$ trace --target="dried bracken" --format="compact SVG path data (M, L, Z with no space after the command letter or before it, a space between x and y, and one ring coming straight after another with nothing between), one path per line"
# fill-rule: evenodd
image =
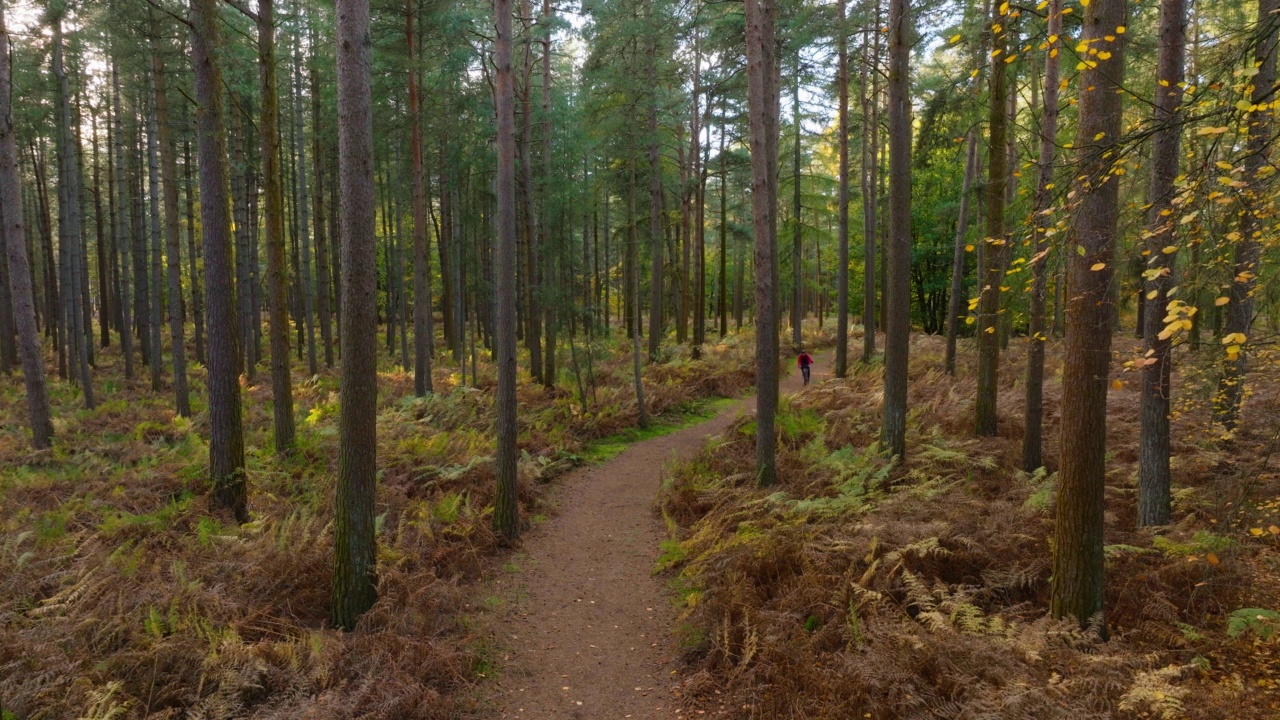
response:
M1217 446L1206 424L1208 391L1190 371L1178 379L1181 415L1175 423L1175 516L1173 525L1153 531L1135 531L1137 393L1121 385L1110 399L1106 603L1113 640L1101 644L1092 633L1047 618L1053 474L1020 472L1020 393L1009 392L1017 373L1003 372L1000 437L978 441L968 434L975 386L963 361L957 380L940 373L943 340L921 336L913 341L908 463L895 466L874 447L879 424L879 369L870 367L803 392L780 414L779 485L766 493L751 483L751 431L744 419L666 480L661 507L675 535L663 559L681 593L691 674L681 690L690 706L742 718L1271 718L1280 699L1275 683L1280 647L1270 634L1271 614L1228 633L1228 620L1238 608L1276 607L1280 538L1270 530L1280 478L1269 455L1278 396L1260 379L1247 414L1255 420L1227 447ZM1046 383L1046 458L1055 467L1060 375ZM1011 368L1022 365L1017 348L1004 358Z

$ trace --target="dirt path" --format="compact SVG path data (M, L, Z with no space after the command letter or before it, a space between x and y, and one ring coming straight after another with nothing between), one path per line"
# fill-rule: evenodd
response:
M651 575L665 531L653 508L666 461L694 456L707 437L722 432L741 413L755 411L753 396L740 401L708 421L664 436L637 443L606 463L577 470L559 479L551 501L558 507L553 518L526 534L523 548L488 589L495 608L486 621L496 656L497 677L483 692L482 709L487 717L547 719L674 718L671 690L678 648L671 632L675 612L663 581ZM792 372L782 380L782 393L793 393L801 387L799 372ZM818 359L814 381L830 375L830 364L827 356Z

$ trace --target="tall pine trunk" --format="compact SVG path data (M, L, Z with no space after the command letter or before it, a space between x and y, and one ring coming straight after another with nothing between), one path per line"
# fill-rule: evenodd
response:
M494 56L495 72L495 105L497 120L497 172L495 186L497 198L493 273L496 314L494 338L494 355L497 373L496 419L497 443L495 458L496 491L493 522L495 530L508 542L514 542L519 534L519 512L517 495L516 350L516 252L517 236L515 174L516 144L514 121L514 75L512 65L512 0L495 0L496 39Z
M209 335L207 375L210 438L209 451L210 475L215 505L228 510L242 523L248 520L245 457L238 372L239 357L232 247L228 170L222 98L222 78L218 58L221 40L216 0L191 0L192 34L191 55L194 68L202 227L205 267L205 297Z
M275 47L274 0L259 0L258 26L258 43L259 85L261 101L259 131L261 144L260 153L265 201L265 230L267 263L268 325L273 406L273 425L276 453L290 453L295 445L295 427L290 366L287 272L285 249L284 203L282 182Z
M30 262L27 251L24 216L20 182L20 159L14 134L11 103L11 59L5 15L4 0L0 0L0 205L3 209L0 239L7 263L8 281L18 348L23 370L29 421L32 432L32 443L37 450L51 447L53 435L43 356L40 343Z
M983 241L982 265L979 270L977 318L978 370L978 384L975 408L975 433L980 436L994 436L997 432L998 371L1000 347L998 332L1001 290L1004 281L1003 262L1004 249L1007 243L1004 219L1005 211L1005 194L1008 183L1007 115L1008 105L1006 58L1008 47L1007 27L1008 5L1002 3L997 7L993 4L991 23L992 56L990 62L988 177L986 188L986 235Z
M972 184L977 172L977 132L971 129L967 136L965 170L959 205L957 228L955 235L948 300L948 314L946 328L946 345L944 357L944 369L947 374L955 376L957 342L963 302L963 286L965 266L966 246L965 239L968 231L969 219L969 206Z
M846 11L845 0L837 0L838 9L837 44L837 90L838 94L837 117L838 151L838 186L837 190L838 220L837 315L835 365L834 371L837 378L845 378L848 372L849 298L849 217L848 206L849 202L848 87L848 63Z
M377 368L376 248L371 85L371 40L369 30L369 0L337 0L337 64L339 171L342 210L340 227L344 297L341 321L344 343L340 383L339 452L334 525L334 566L331 596L331 623L349 631L376 600L376 542L375 531Z
M1049 235L1053 198L1054 161L1058 120L1060 43L1056 40L1062 33L1062 0L1050 0L1047 32L1052 39L1046 50L1039 156L1039 174L1033 224L1032 282L1030 296L1022 463L1024 471L1033 472L1043 465L1043 391L1045 366L1047 267L1050 250Z
M1057 500L1051 590L1051 613L1056 617L1074 617L1082 626L1093 625L1107 635L1103 613L1104 529L1107 402L1111 357L1112 278L1119 211L1119 179L1112 171L1122 132L1122 94L1126 37L1114 29L1127 25L1126 0L1095 0L1086 10L1081 41L1099 52L1093 65L1087 66L1079 79L1080 87L1094 90L1080 94L1077 137L1076 204L1069 244L1077 252L1069 252L1071 268L1067 310L1063 386L1072 390L1063 395L1060 485Z
M170 132L170 119L167 94L166 71L159 49L153 46L151 51L159 150L164 190L165 230L170 331L173 372L173 386L176 412L183 417L189 417L191 413L186 372L186 358L182 304L180 244L177 173L175 151ZM153 37L156 37L156 26L153 22Z
M1151 155L1152 174L1145 246L1148 261L1143 291L1147 307L1142 330L1146 352L1143 357L1139 449L1138 504L1138 526L1166 525L1171 519L1170 462L1171 337L1162 333L1170 290L1174 285L1175 253L1166 248L1176 249L1174 206L1179 165L1183 87L1185 63L1187 0L1161 0L1154 121L1155 127Z
M886 318L884 400L882 441L888 453L901 459L905 458L909 351L910 341L910 266L911 232L910 228L911 168L910 47L913 32L908 0L890 0L889 21L888 125L889 129L889 233L886 251L887 283L883 291L888 300Z
M1280 27L1280 0L1260 0L1253 65L1258 71L1252 78L1244 170L1240 179L1249 184L1242 193L1243 205L1233 251L1233 281L1229 290L1223 338L1230 339L1215 402L1215 418L1229 433L1237 429L1244 392L1249 337L1254 317L1255 291L1262 250L1260 240L1268 203L1275 199L1269 192L1273 184L1269 159L1273 111L1269 108L1275 97L1277 38Z
M779 106L775 28L776 7L774 0L746 0L746 28L748 71L748 99L752 221L754 230L756 356L757 387L756 466L757 483L764 488L777 482L775 422L779 396L779 357L776 303L777 283L776 213L779 118Z
M411 140L411 164L413 199L414 303L414 362L415 394L420 397L432 392L429 320L432 311L431 292L430 257L428 246L427 191L423 160L422 137L417 78L418 72L416 56L417 50L414 32L414 0L406 0L406 42L409 60L408 85L408 100ZM443 235L437 234L437 243L444 244Z

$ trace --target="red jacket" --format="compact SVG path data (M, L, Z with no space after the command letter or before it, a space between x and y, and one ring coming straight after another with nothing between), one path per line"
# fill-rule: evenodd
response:
M809 354L805 353L801 353L797 360L797 367L803 367L808 366L813 364L813 359Z

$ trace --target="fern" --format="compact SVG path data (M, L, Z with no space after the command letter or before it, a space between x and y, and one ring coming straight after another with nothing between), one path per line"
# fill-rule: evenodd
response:
M1230 637L1237 638L1249 632L1253 633L1263 640L1269 639L1280 627L1280 612L1273 610L1261 608L1242 608L1231 613L1228 618L1226 632Z

